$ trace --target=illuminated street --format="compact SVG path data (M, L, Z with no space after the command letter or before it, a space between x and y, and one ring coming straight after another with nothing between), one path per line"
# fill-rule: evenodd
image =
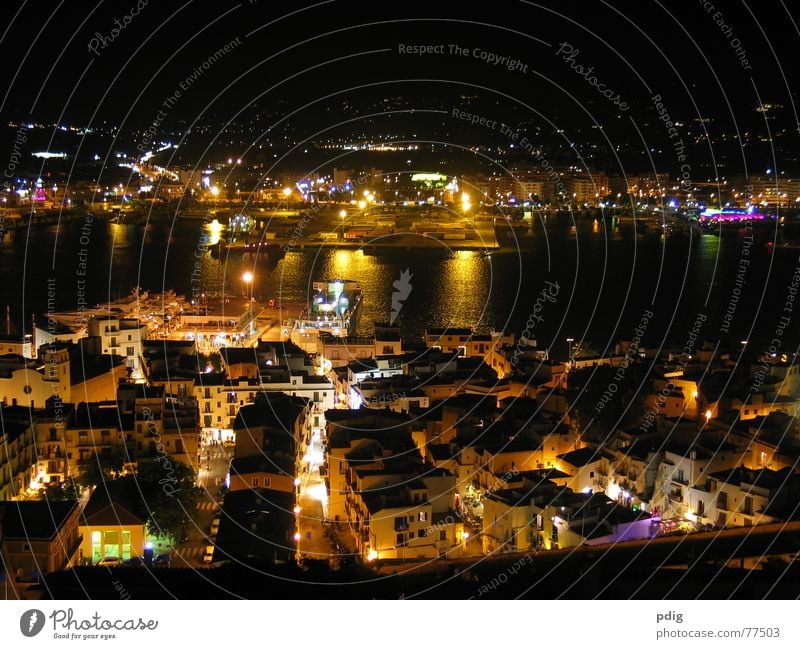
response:
M320 475L320 465L323 460L323 437L320 427L312 432L311 441L306 454L302 460L302 468L298 496L298 525L300 537L298 544L298 550L300 555L307 558L325 560L330 558L333 552L330 544L324 533L324 522L327 516L328 495L324 480Z

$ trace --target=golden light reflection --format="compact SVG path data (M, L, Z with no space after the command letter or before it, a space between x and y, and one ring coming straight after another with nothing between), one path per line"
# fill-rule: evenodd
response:
M223 227L216 218L204 227L208 232L208 245L214 245L218 244L220 240Z
M345 276L350 267L354 255L353 251L340 249L335 251L334 265L337 275Z
M486 286L490 284L490 263L475 251L456 251L451 258L445 261L440 275L441 281L437 283L434 299L442 308L449 320L449 326L473 326L483 319L487 299Z

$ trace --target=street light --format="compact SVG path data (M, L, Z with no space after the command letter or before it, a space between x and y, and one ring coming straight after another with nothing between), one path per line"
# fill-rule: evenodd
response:
M341 209L339 213L340 218L343 220L345 219L347 215L347 211L345 209Z
M249 292L251 284L254 278L253 272L249 271L245 271L241 278L245 286L245 296L247 296Z

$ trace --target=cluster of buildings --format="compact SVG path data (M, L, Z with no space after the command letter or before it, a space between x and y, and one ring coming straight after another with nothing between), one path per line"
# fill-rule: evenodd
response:
M535 201L547 204L600 205L628 205L631 199L639 203L660 205L667 203L690 206L697 204L744 206L751 203L766 208L779 208L796 207L800 197L800 179L773 175L745 176L708 180L692 179L687 186L680 179L664 172L653 172L648 174L610 175L604 172L573 168L559 170L545 169L528 166L517 166L502 174L464 176L461 180L462 189L488 201L516 202Z
M510 336L497 333L480 334L467 329L428 329L423 347L397 350L379 341L390 336L379 326L373 339L319 341L341 409L327 414L327 429L331 518L347 523L359 552L366 559L404 559L484 553L519 552L650 538L660 535L774 523L796 518L795 506L800 498L800 430L796 421L800 399L797 366L788 358L756 358L741 372L734 354L702 347L688 360L679 349L652 349L622 341L608 357L575 357L558 362L532 340L521 346ZM647 369L640 411L625 427L614 427L599 441L579 425L575 379L583 372L603 367L612 382L635 364ZM437 523L421 530L420 523L433 520ZM769 377L755 382L756 372Z
M103 488L83 490L80 503L70 499L61 517L49 515L55 487L76 486L93 462L112 467L118 476L135 473L145 464L160 463L170 469L181 463L200 476L202 449L212 444L235 449L226 484L230 487L219 537L224 548L233 554L240 535L230 532L230 515L242 500L263 487L272 502L283 499L293 526L298 465L311 448L320 456L324 412L335 404L331 382L316 372L308 355L290 342L259 343L249 348L222 348L216 358L217 370L199 352L195 341L146 338L147 327L102 317L88 323L88 336L73 342L51 340L32 352L19 341L5 340L13 348L0 358L1 394L0 419L0 540L7 580L28 585L50 571L100 562L111 556L125 562L143 556L156 539L147 527L147 507L141 494ZM263 523L265 539L283 529L280 517ZM133 380L131 356L143 378ZM288 546L294 545L294 529L286 530ZM47 517L48 525L29 524ZM254 509L247 504L243 516Z
M67 507L41 531L41 548L75 547L71 556L44 553L31 565L14 531L45 501L35 500L46 486L72 481L95 457L118 458L123 473L166 456L200 473L202 447L212 441L233 449L213 556L214 561L254 559L288 563L300 559L300 507L313 473L324 524L333 526L342 542L366 563L415 561L604 544L695 531L759 525L793 519L800 496L800 431L796 418L800 404L800 376L791 358L750 358L702 345L688 358L682 349L651 349L639 342L621 341L609 356L554 359L533 340L463 328L430 328L421 344L408 344L393 325L377 324L371 337L319 335L303 349L290 341L258 341L251 347L221 347L213 364L193 340L146 339L146 329L136 323L98 318L79 341L48 341L29 359L21 346L0 357L0 449L0 500L4 502L2 547L7 565L20 567L20 576L96 560L111 553L124 558L139 556L147 536L135 495L95 492L83 506ZM582 427L577 385L592 371L609 382L610 398L598 397L596 415L613 401L618 384L635 365L645 376L636 414L597 437ZM126 528L108 518L123 511Z

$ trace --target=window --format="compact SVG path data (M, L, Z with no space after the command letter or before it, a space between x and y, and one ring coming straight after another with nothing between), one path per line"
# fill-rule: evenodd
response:
M121 557L124 561L131 558L131 532L128 530L123 530L121 533L122 538Z
M427 535L427 530L424 528L423 528L418 531L418 536L421 538L425 538Z
M134 351L134 347L127 347L126 350L126 355L129 356L133 356L135 352Z
M418 517L420 522L426 522L427 518L427 516L426 512L422 511L421 510Z
M702 500L698 500L697 513L698 516L704 516L704 501Z
M446 541L446 532L445 530L441 530L439 533L439 540L442 541Z
M594 477L594 471L590 471L589 477L593 479Z
M253 477L251 483L253 487L259 487L259 478L257 477Z
M101 531L91 531L92 557L92 561L95 562L99 561L102 557L101 536Z

